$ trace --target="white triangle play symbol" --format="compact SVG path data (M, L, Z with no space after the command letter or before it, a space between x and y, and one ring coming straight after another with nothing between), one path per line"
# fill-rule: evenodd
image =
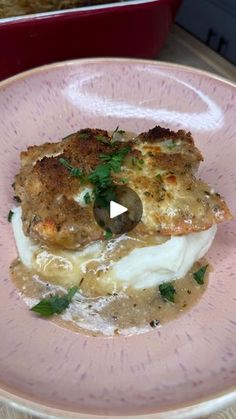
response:
M111 219L117 217L119 215L128 211L128 208L125 207L113 201L110 201L110 217Z

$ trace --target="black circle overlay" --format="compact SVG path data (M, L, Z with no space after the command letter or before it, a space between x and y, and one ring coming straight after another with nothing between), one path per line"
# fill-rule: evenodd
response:
M109 231L114 234L122 234L127 232L133 229L140 221L142 217L143 208L141 199L139 197L131 188L124 186L116 186L114 190L114 194L115 198L112 198L113 201L127 208L127 211L113 218L110 218L110 202L105 207L100 204L99 200L95 199L93 210L95 219L99 226L103 228L104 230Z

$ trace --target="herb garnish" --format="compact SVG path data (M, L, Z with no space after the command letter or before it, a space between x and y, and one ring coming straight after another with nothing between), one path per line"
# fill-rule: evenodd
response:
M14 213L11 209L8 214L8 217L7 218L9 223L11 223L12 217L14 214Z
M116 200L115 187L115 185L111 185L111 186L104 188L100 188L99 186L95 186L94 191L93 191L96 201L96 202L101 208L105 208L109 207L110 201L115 200Z
M164 181L163 180L163 179L160 173L156 175L156 179L160 182Z
M193 272L193 277L196 282L200 285L203 285L204 283L204 276L206 272L208 265L204 265L206 266L202 266L199 270L194 273Z
M118 125L113 132L111 136L112 139L114 135L115 134L117 133L121 135L125 133L125 131L118 128L120 127Z
M90 134L85 132L83 133L79 133L79 137L82 139L88 139L90 136Z
M84 197L84 201L86 205L87 204L91 203L91 196L89 192L88 192L84 195L83 199Z
M164 144L167 148L171 150L172 149L176 147L176 143L172 140L174 139L169 139L165 141Z
M174 294L177 292L171 283L164 283L160 285L159 286L159 290L162 297L166 300L171 301L169 302L174 302Z
M103 207L107 207L111 200L116 200L115 191L115 184L114 184L111 176L112 172L120 172L123 162L126 156L131 150L130 146L126 146L109 154L103 153L99 155L101 162L95 168L86 178L82 171L82 170L71 165L66 159L62 158L59 159L59 162L70 172L71 176L78 177L82 182L87 181L93 184L94 186L93 194L99 206ZM90 199L86 193L84 199L85 203L89 203L88 199Z
M88 175L88 181L96 185L99 184L102 188L107 186L110 185L111 181L111 180L110 176L111 172L109 165L103 164L98 164L94 170Z
M101 161L105 162L109 167L111 171L118 172L121 170L121 167L126 156L131 150L132 149L128 146L127 146L125 147L124 147L119 150L109 154L101 153L100 156Z
M102 207L107 207L111 200L116 200L115 191L115 184L114 184L111 176L112 172L116 173L120 171L125 157L129 152L131 150L130 147L124 147L119 150L113 152L109 154L101 153L99 157L100 157L101 162L87 177L88 181L92 183L95 187L93 193L98 204Z
M76 286L69 289L68 293L62 296L56 295L50 297L46 299L46 298L42 300L37 304L30 309L30 310L35 312L41 315L42 316L46 317L50 316L54 314L59 314L63 312L69 305L78 289Z
M113 234L110 230L106 230L104 233L104 236L105 240L108 240L112 238Z
M139 159L136 157L132 157L132 160L131 161L133 166L135 166L140 170L142 170L142 165L144 164L144 160L143 159Z
M99 164L94 170L88 177L88 181L95 185L94 186L93 194L97 202L100 207L106 207L109 205L110 201L115 199L115 193L114 191L115 187L112 182L111 175L111 170L108 164Z
M127 178L119 178L121 179L117 179L124 184L128 183L129 181L129 179Z
M84 178L84 176L82 170L71 165L66 159L62 158L60 158L59 161L70 173L71 176L80 178L82 181Z
M111 145L111 143L108 137L101 135L97 135L96 138L96 140L101 142L105 144Z

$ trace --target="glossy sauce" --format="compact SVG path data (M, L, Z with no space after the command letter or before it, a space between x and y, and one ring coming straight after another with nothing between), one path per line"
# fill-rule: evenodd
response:
M196 304L206 289L208 280L206 274L204 278L204 285L198 285L193 278L193 272L196 272L206 261L200 261L195 263L190 272L182 279L172 282L176 292L175 297L175 304L164 300L161 296L157 287L145 289L141 289L127 288L124 290L117 288L117 284L110 279L110 287L107 287L107 282L100 279L104 276L99 274L99 264L95 269L95 265L90 266L78 284L79 289L68 309L60 315L56 315L50 318L61 326L80 332L94 336L99 335L124 335L142 333L152 329L154 325L158 327L182 314ZM43 298L55 293L63 294L65 290L61 283L50 283L37 273L29 270L17 259L11 266L11 273L14 284L27 304L31 307ZM122 249L113 252L112 258L115 259L122 256Z

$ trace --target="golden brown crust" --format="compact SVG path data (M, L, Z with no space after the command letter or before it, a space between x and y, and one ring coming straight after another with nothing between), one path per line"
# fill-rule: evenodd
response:
M186 163L192 167L194 171L198 168L200 161L203 161L203 157L201 153L198 149L194 144L193 138L190 132L186 132L182 130L175 132L168 129L157 126L145 133L141 133L136 139L137 143L143 152L146 151L153 152L158 159L158 153L163 153L169 156L169 164L176 167L177 161L180 157L186 160ZM164 158L164 162L167 163L167 158Z
M73 199L86 187L92 187L87 181L81 183L79 178L71 176L70 171L59 162L62 157L72 165L81 169L86 176L100 163L99 153L111 153L125 147L123 143L110 146L111 137L109 137L107 131L95 129L85 129L67 137L60 142L38 146L29 147L27 151L21 153L22 168L15 181L15 192L21 201L23 217L23 226L25 234L40 242L70 249L78 248L103 237L103 232L94 220L92 205L81 206Z
M183 130L179 130L176 132L172 131L168 128L164 128L159 126L155 126L155 127L146 132L142 133L137 137L142 140L150 143L154 142L155 143L161 142L165 139L171 139L169 138L176 140L180 139L182 143L182 141L187 142L190 144L194 145L194 141L190 132L186 132Z
M16 176L15 187L15 192L21 201L23 216L23 224L25 234L42 243L72 249L78 248L103 237L103 232L94 220L92 203L87 205L75 201L74 197L81 193L85 188L94 188L88 181L81 182L79 178L71 176L70 171L60 163L60 158L64 159L84 173L85 177L100 164L100 153L109 154L124 147L124 142L119 142L111 147L111 138L106 131L95 129L85 129L69 136L57 143L29 147L27 151L21 153L22 167L20 173ZM121 172L113 174L113 181L117 184L122 184L122 178L128 178L128 186L138 193L143 203L143 215L141 225L143 231L152 234L159 233L163 235L179 235L204 230L216 223L232 219L230 212L224 200L205 183L195 178L194 172L202 158L201 154L194 144L191 134L183 131L174 132L160 127L156 127L146 133L143 133L128 143L131 150L126 157Z

